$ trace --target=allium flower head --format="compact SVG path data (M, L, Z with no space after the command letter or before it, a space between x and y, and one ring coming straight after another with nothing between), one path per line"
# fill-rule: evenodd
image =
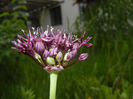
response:
M90 41L91 37L87 37L86 41L85 39L84 41L83 39L86 33L82 34L80 38L79 38L75 35L70 34L72 33L68 33L64 30L55 29L57 30L55 30L52 28L47 27L47 31L46 29L45 32L43 28L40 28L29 30L29 33L27 34L23 31L25 37L18 35L18 37L17 41L12 41L12 43L16 46L11 48L17 50L19 50L18 51L31 57L41 66L47 71L50 72L57 72L62 70L67 67L68 67L72 64L78 62L75 59L77 55L79 48L83 46L88 47L92 46L92 44L87 42ZM81 53L83 54L79 55L78 60L79 61L85 60L88 56L88 53Z

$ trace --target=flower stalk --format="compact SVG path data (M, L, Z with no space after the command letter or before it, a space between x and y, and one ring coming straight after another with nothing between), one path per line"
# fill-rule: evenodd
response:
M53 72L51 73L50 74L50 94L49 99L56 99L56 89L57 81L58 73L54 72Z

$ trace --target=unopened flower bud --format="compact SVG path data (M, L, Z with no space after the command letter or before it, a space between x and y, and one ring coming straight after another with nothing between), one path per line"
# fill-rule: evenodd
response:
M70 61L72 58L72 54L68 53L66 53L64 57L64 61Z
M66 53L64 57L64 61L67 61L67 54L69 53Z
M59 62L61 62L63 58L63 56L62 52L58 52L57 57L56 55L56 60Z
M55 65L55 61L54 58L50 57L47 57L46 62L50 65Z
M43 62L41 56L39 54L35 53L35 57L39 62L43 64Z
M78 59L79 59L79 61L85 60L88 56L88 53L84 53L80 55Z

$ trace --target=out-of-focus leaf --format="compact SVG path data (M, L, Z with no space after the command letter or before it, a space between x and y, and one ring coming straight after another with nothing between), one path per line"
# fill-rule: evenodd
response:
M0 14L0 17L8 16L10 14L7 12L2 12L4 13Z
M23 5L18 5L14 7L13 10L20 10L18 9L25 10L26 12L27 8L27 7Z

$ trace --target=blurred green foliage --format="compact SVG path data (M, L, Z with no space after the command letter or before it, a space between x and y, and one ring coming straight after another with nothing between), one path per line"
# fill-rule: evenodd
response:
M7 97L7 94L12 94L11 87L16 84L21 80L19 79L20 73L19 74L20 69L18 63L19 59L19 55L14 51L11 48L12 45L11 42L12 41L15 39L16 39L17 34L21 32L19 31L22 29L26 29L26 23L27 18L25 14L25 8L21 8L21 5L17 5L12 8L9 9L12 11L8 11L1 13L0 14L0 19L2 19L2 21L0 23L0 69L0 98L3 99ZM11 4L14 4L18 2L19 1L13 0L15 2L11 2ZM22 1L24 0L19 0Z
M94 4L90 5L86 11L82 16L77 18L75 25L78 35L85 31L87 32L87 36L92 36L93 38L91 42L93 43L93 47L87 49L83 47L79 52L88 52L89 56L87 60L80 62L69 68L59 73L58 83L57 88L57 99L133 99L133 76L132 78L133 72L133 38L132 40L133 34L133 0L97 0ZM18 54L10 49L10 41L15 39L17 34L20 33L20 29L25 29L26 27L24 22L25 18L19 18L17 13L13 14L5 12L7 13L0 14L1 17L5 16L9 16L12 18L4 20L0 26L0 68L1 66L0 73L0 98L3 99L48 99L49 91L49 74L36 64L33 60L28 57L24 55ZM15 15L15 18L10 16ZM24 15L23 13L19 15Z
M20 31L22 29L26 29L26 23L25 23L27 19L27 18L24 11L26 10L27 10L27 9L23 7L21 9L21 5L17 5L13 7L11 11L4 12L0 14L0 18L3 20L0 25L0 54L1 52L0 59L0 63L3 63L3 59L6 57L10 57L11 59L11 55L12 51L10 47L11 47L11 41L15 39L17 35ZM11 0L14 1L10 3L18 2L15 0ZM19 0L22 1L24 0ZM22 9L23 11L21 11Z
M80 17L78 17L76 23L75 21L75 26L78 31L85 31L88 33L88 37L90 34L93 38L93 48L87 51L90 53L90 63L88 60L88 66L90 66L89 70L90 69L91 69L90 74L98 79L100 82L102 88L100 88L104 93L103 98L100 92L98 97L94 96L91 96L95 99L132 99L133 97L132 92L133 94L133 77L132 79L133 71L133 52L132 54L133 46L133 39L132 41L133 33L133 1L129 0L101 0L89 6L85 13ZM92 95L94 94L93 92Z

